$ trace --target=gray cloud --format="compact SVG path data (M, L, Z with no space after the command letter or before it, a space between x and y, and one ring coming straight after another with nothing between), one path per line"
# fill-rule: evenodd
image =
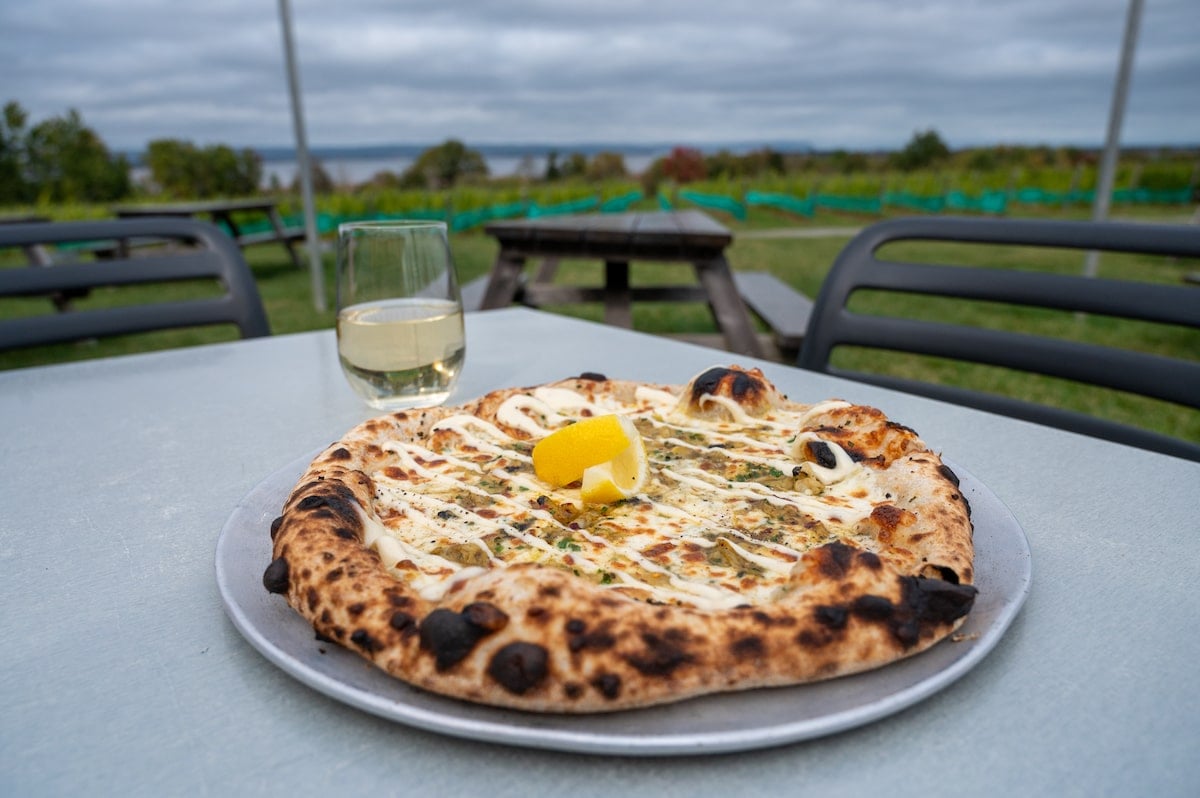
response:
M999 143L1098 145L1103 139L1126 9L1122 0L840 0L764 0L752 3L610 0L605 3L465 0L435 7L389 0L292 1L309 138L314 145L436 142L452 136L474 144L537 141L564 144L609 141L701 144L728 141L805 141L824 148L900 147L916 129L936 128L952 146ZM0 62L4 100L18 100L36 120L76 108L113 148L139 148L149 140L168 137L241 146L290 144L291 124L276 2L209 1L182 5L161 0L40 0L36 4L5 0L0 9ZM1194 111L1200 72L1200 17L1194 0L1147 0L1124 131L1127 143L1200 144L1200 115Z

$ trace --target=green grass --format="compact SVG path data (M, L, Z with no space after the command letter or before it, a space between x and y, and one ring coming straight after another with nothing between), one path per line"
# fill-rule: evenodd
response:
M1033 399L1200 441L1200 412L1157 401L1001 370L884 353L846 350L835 355L839 365L970 386ZM1085 340L1194 360L1200 358L1200 331L1068 314L913 298L898 304L888 299L888 312L918 318L934 318ZM736 233L776 227L857 227L874 220L850 215L823 214L819 219L797 219L772 211L754 211L745 223L722 217L736 234L729 256L734 269L769 271L810 296L815 296L830 265L849 237L843 234L811 238L740 238ZM308 272L295 269L283 247L259 246L246 251L275 335L333 327L334 312L314 310ZM229 326L164 332L0 353L0 369L20 368L237 339L237 330ZM1082 270L1082 255L1021 248L988 255L971 246L904 244L885 254L903 258L907 247L913 256L1074 273ZM635 328L650 333L716 333L715 323L704 304L639 303L633 310ZM1100 276L1178 284L1183 273L1200 268L1198 263L1106 254L1100 260ZM487 272L497 251L495 241L478 229L451 237L459 278L464 283ZM187 284L167 288L102 290L74 303L80 309L213 292L216 287ZM692 283L691 269L681 264L637 263L631 276L634 284ZM563 261L558 275L561 282L598 285L603 272L591 261ZM47 299L0 301L0 319L52 311ZM1125 216L1160 221L1187 222L1188 210L1139 209ZM581 305L551 310L594 320L603 318L600 305ZM333 253L325 252L326 293L330 306L334 301ZM25 268L19 253L0 253L0 267ZM865 295L855 300L857 310L880 310L880 298ZM1085 212L1067 210L1062 217L1087 217Z

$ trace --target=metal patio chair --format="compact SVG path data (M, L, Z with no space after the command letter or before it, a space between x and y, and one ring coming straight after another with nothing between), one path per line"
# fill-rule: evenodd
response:
M882 221L863 230L840 252L819 293L797 362L799 366L1177 456L1200 461L1200 444L1075 412L998 395L893 376L852 371L830 364L835 347L852 346L925 355L1040 374L1147 396L1200 409L1200 362L1100 345L940 321L927 321L851 311L846 305L855 292L867 290L986 301L1163 323L1200 329L1200 289L1183 284L1167 285L1018 270L879 259L876 253L885 245L905 241L974 243L1000 247L1029 246L1200 258L1200 227L1157 224L931 217Z
M33 246L76 245L83 247L76 251L96 253L96 259L0 268L0 298L42 296L53 299L58 311L47 302L45 314L0 320L0 350L82 340L165 329L221 324L236 324L242 338L269 336L270 328L255 281L237 246L225 233L209 223L183 218L147 218L142 219L0 225L0 247L28 249ZM65 298L83 296L96 287L165 283L210 278L222 285L221 296L94 309L71 310Z

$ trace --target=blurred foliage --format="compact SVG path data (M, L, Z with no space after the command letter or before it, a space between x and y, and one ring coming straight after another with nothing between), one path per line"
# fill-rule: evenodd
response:
M399 179L399 188L427 188L431 190L450 188L462 181L485 179L489 174L487 164L482 154L455 139L450 139L440 145L424 151Z
M261 185L263 170L261 157L254 150L247 148L237 151L227 145L219 144L199 147L191 142L173 139L160 139L149 143L144 159L152 183L151 192L174 198L210 198L226 196L243 196L256 193Z
M130 165L124 156L112 156L99 136L85 125L77 110L69 110L65 116L46 119L27 129L28 115L17 102L6 103L0 123L0 203L23 203L104 202L123 198L131 194Z

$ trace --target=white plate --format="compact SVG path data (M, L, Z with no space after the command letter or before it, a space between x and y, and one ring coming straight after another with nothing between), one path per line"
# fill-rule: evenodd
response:
M564 751L632 755L687 755L755 749L808 739L865 724L904 709L946 687L981 661L1000 639L1026 599L1031 580L1031 558L1027 539L1015 518L996 496L971 475L953 465L972 508L975 532L977 599L957 641L947 640L918 655L870 672L807 685L710 696L652 708L597 715L543 715L470 704L410 687L333 643L318 641L311 627L278 596L266 592L261 577L271 558L269 526L314 454L295 461L266 478L236 507L222 530L216 550L216 577L227 613L244 637L273 663L312 688L365 711L415 727L464 738Z

